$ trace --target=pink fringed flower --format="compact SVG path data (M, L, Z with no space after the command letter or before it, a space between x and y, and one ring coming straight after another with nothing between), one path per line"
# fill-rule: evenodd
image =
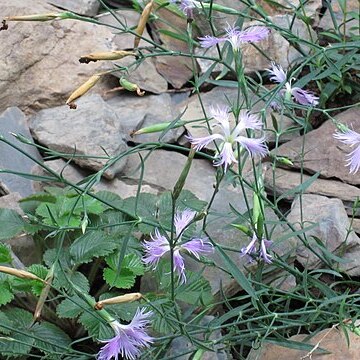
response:
M186 283L185 265L182 253L186 252L199 259L201 255L213 252L213 246L207 238L193 238L189 241L175 246L173 250L173 270L177 272L179 277L180 283ZM170 246L168 241L165 236L161 235L158 229L155 229L155 236L151 235L151 240L144 242L145 255L142 259L144 263L153 267L156 268L160 259L168 252L170 252ZM197 213L186 208L184 211L175 213L174 224L177 243L181 240L182 233L189 225Z
M152 316L152 312L147 312L143 309L138 309L130 324L124 325L117 321L110 322L110 324L115 333L114 337L105 341L101 341L106 344L102 347L97 355L97 360L109 360L113 358L116 360L119 358L119 355L126 360L135 360L141 353L141 349L148 347L155 340L146 333L146 328L150 322L149 318Z
M197 138L190 136L186 137L194 146L195 150L199 151L213 141L220 140L219 146L220 152L218 156L219 158L214 165L219 166L224 165L224 169L226 172L228 166L237 161L234 151L234 146L238 143L253 157L258 156L262 157L266 155L268 151L265 141L265 137L257 138L250 138L239 134L246 129L258 130L262 128L262 121L255 115L246 110L241 110L238 123L233 130L230 127L228 107L219 107L210 109L210 113L216 122L215 126L219 126L223 134L213 134L208 136Z
M271 81L281 84L281 83L285 83L285 89L280 92L281 96L286 96L288 93L290 98L291 95L299 104L307 106L316 106L318 103L318 98L311 92L302 89L298 87L292 87L291 84L292 79L286 82L287 78L287 74L280 65L273 62L271 69L266 70L269 72Z
M226 30L226 35L223 37L216 37L207 35L207 36L199 38L200 46L204 48L209 48L223 42L228 41L231 45L234 51L238 51L242 43L247 43L258 42L266 38L270 32L269 29L263 26L252 26L244 30L240 30L236 27L231 27L229 26Z
M333 135L335 139L336 139L340 141L345 144L350 145L350 147L356 146L356 148L351 152L347 155L347 161L346 166L350 166L350 174L354 174L359 170L360 166L360 134L352 130L348 129L344 132L340 132L338 131Z

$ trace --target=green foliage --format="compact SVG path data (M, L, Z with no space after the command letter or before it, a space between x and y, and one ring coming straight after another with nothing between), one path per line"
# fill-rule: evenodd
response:
M133 254L128 254L121 260L119 253L115 253L106 258L106 262L108 267L104 269L104 274L103 272L104 280L112 287L127 289L131 288L134 285L136 277L144 274L144 267L140 259L137 255Z
M0 240L9 239L14 237L20 234L24 230L26 222L22 218L15 210L7 209L0 208L0 230L1 228L0 236Z
M0 330L5 336L0 339L0 343L1 355L13 357L20 355L28 355L33 347L45 354L52 355L56 352L61 352L65 350L70 346L71 340L62 330L53 324L46 322L33 324L33 319L32 314L22 309L12 308L0 312L0 319L2 319Z
M10 250L10 248L8 245L1 243L0 244L0 264L12 263L12 258Z

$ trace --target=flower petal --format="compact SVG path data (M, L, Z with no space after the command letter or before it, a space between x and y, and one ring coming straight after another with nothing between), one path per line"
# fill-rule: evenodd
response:
M277 64L274 62L272 62L271 65L271 69L267 69L267 70L271 76L270 75L270 80L277 83L282 83L286 81L287 75L287 74L283 69L281 65Z
M193 219L195 217L196 213L196 212L189 209L186 209L182 211L177 211L174 218L174 224L176 231L176 237L179 237L183 231Z
M302 89L298 87L295 87L291 89L291 93L294 97L294 98L299 104L304 105L308 105L315 106L319 103L317 99L320 99L311 92Z
M200 259L200 255L202 254L211 253L215 250L211 242L206 238L202 239L203 238L193 238L193 239L181 245L181 248L185 249L187 251L198 259Z
M242 136L238 136L235 140L236 141L244 148L245 148L252 157L258 156L263 157L267 155L268 151L268 149L265 143L266 139L265 137L259 138L250 138Z

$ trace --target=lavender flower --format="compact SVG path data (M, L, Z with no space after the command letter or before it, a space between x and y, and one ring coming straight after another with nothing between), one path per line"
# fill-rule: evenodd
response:
M318 98L311 92L302 89L298 87L291 87L291 83L293 79L290 79L286 84L285 82L287 78L287 72L285 72L281 66L273 62L272 63L272 68L267 70L271 76L270 75L270 80L279 84L284 83L286 90L281 90L280 94L286 97L287 95L292 96L299 104L307 106L307 105L314 106L318 105Z
M272 241L264 239L262 239L260 245L260 259L261 257L263 261L269 264L272 262L271 258L273 257L267 253L267 249L272 243Z
M188 18L192 18L193 16L193 9L196 8L196 1L192 0L181 0L179 6L179 7ZM170 0L171 3L176 3L177 0Z
M262 40L267 37L269 33L269 29L263 26L252 26L244 30L240 30L236 27L232 27L228 26L226 30L226 35L223 37L216 37L208 35L199 38L200 42L200 46L204 48L209 48L223 42L227 41L231 44L234 51L238 51L242 43L257 42Z
M236 157L233 148L238 142L252 157L258 155L262 157L267 154L268 150L265 144L265 137L257 138L250 138L240 135L241 132L246 129L250 129L257 130L262 128L262 121L255 115L246 110L241 110L239 117L239 122L231 131L230 126L228 108L219 106L216 108L211 108L210 112L212 116L216 121L215 126L219 126L224 134L214 134L199 138L195 138L189 135L187 138L194 146L195 150L199 151L213 141L220 140L219 148L220 148L219 160L215 162L214 166L219 166L224 165L224 170L234 162L236 162Z
M252 239L249 244L245 247L242 248L240 252L242 257L243 256L247 255L250 259L251 262L254 256L258 253L260 258L265 262L267 263L271 263L272 262L271 258L273 257L267 253L267 249L272 243L272 241L264 239L261 239L259 248L257 251L256 246L258 242L258 238L256 234L254 232Z
M207 238L192 238L191 240L185 243L175 246L173 250L173 270L178 273L180 283L182 284L186 282L185 267L184 259L181 253L186 252L194 256L198 259L200 259L200 255L213 252L213 245L209 242ZM152 266L156 268L160 259L168 252L170 252L170 246L168 241L165 236L161 235L158 229L155 229L155 236L151 235L151 241L144 241L145 256L142 259L145 264ZM184 211L175 213L174 224L177 242L181 241L181 236L184 230L189 226L190 222L194 219L196 212L186 209Z
M117 360L120 354L124 359L135 360L141 353L141 349L151 346L149 345L155 340L147 334L145 330L149 323L149 319L152 315L152 311L146 313L144 309L138 309L130 324L124 325L117 321L110 322L110 324L115 333L114 337L105 341L101 341L106 344L102 347L97 355L97 360L109 360L113 358Z
M344 132L337 132L333 135L335 139L339 140L343 143L352 146L350 147L357 146L354 150L347 155L347 161L346 166L350 166L350 174L354 174L359 170L360 166L360 134L352 130L348 129Z

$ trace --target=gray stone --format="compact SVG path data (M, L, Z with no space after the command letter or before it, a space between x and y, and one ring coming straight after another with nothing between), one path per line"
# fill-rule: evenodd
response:
M276 194L276 196L281 196L286 200L293 200L301 191L292 192L293 189L309 180L310 176L306 174L301 175L301 173L296 171L291 171L279 168L275 168L275 179L273 176L273 172L270 163L263 167L266 168L264 175L264 182L266 188L270 194ZM358 197L360 198L360 189L354 186L336 180L316 178L309 187L302 189L302 193L309 194L316 194L326 196L332 198L337 198L343 201L346 205L353 204Z
M37 140L42 144L55 151L65 154L67 158L73 158L74 162L83 167L96 171L100 171L106 164L110 157L121 154L127 150L127 147L121 123L121 120L111 107L98 95L92 95L79 99L77 110L72 110L65 106L42 110L31 119L31 130ZM125 156L118 161L105 171L103 175L110 179L114 178L115 174L122 170L127 160ZM97 156L103 158L87 158L81 156Z
M112 14L107 12L98 15L97 18L101 23L109 25L117 28L109 28L115 35L113 41L115 45L118 50L128 49L132 49L134 45L134 35L125 31L132 29L134 31L138 23L140 16L140 14L134 10L128 9L123 9L115 11L116 19ZM151 41L151 38L146 29L145 29L142 37ZM149 43L141 39L139 43L139 47L149 46Z
M337 0L333 0L330 5L336 21L336 26L333 22L332 16L329 7L326 11L324 15L321 19L319 24L319 28L324 30L338 33L338 31L341 35L345 34L346 36L359 35L359 24L357 16L358 16L360 8L360 4L358 0L346 0L346 14L344 14Z
M157 72L156 67L154 63L155 62L152 58L144 59L140 64L136 64L135 59L128 57L126 57L118 61L114 62L114 66L116 69L115 65L124 67L128 67L128 72L120 71L114 72L113 75L119 78L123 77L129 81L138 85L142 90L156 94L159 94L167 91L168 87L167 81Z
M178 107L174 106L174 102L169 94L153 95L146 95L142 97L126 94L122 94L121 96L117 96L110 99L107 102L117 114L120 120L125 133L130 134L134 131L141 129L141 128L165 122L171 122L178 116L179 112ZM159 141L159 137L161 136L161 132L153 133L137 135L133 136L130 140L136 143L154 142ZM173 143L177 141L181 134L185 131L183 127L178 127L167 132L161 140L163 142Z
M65 102L69 95L92 75L108 67L104 62L99 62L87 64L79 64L78 60L81 56L96 51L107 51L112 50L113 46L112 40L114 36L106 27L74 20L67 20L61 21L56 20L47 22L9 22L9 30L0 32L0 53L3 59L0 63L0 111L15 105L27 113L48 107L56 106ZM60 12L57 8L47 4L42 0L25 1L19 0L1 0L1 17L9 16ZM109 86L104 82L96 85L91 91L100 92Z
M360 177L356 174L349 174L349 168L345 166L346 162L346 155L352 151L350 147L333 138L337 127L329 120L317 129L310 132L303 136L300 136L280 146L276 151L277 156L287 156L294 164L293 168L298 169L303 165L304 171L311 174L319 172L321 177L328 178L335 178L349 184L356 185L360 185ZM339 114L335 117L336 121L345 124L355 131L360 132L360 122L356 120L360 117L360 107L355 107ZM304 147L303 151L304 155L303 161L301 161L301 150L304 142Z
M36 246L32 237L25 234L21 234L11 239L5 240L3 242L11 246L12 252L13 264L15 268L21 269L34 263L40 262L40 258L36 248ZM22 197L19 193L14 192L14 193L4 196L0 197L0 208L11 209L17 211L20 215L24 215L18 203Z
M279 32L274 30L270 34L267 38L257 43L256 46L268 56L266 57L250 43L244 43L241 47L243 57L243 61L246 73L251 73L255 71L261 71L269 68L270 64L269 58L286 69L293 63L301 59L301 55ZM310 29L310 34L302 21L296 19L292 25L293 15L282 15L270 16L269 20L273 22L277 27L284 29L290 29L290 24L292 24L291 32L303 40L312 41L316 41L316 33ZM216 46L209 49L196 49L196 55L218 58ZM201 69L201 73L205 73L215 61L204 59L197 59ZM244 23L244 29L250 26L263 25L257 21L252 21ZM222 70L222 66L216 65L212 72L218 72ZM299 44L306 53L309 49Z
M100 2L97 0L75 0L77 1L71 0L48 0L47 2L53 5L62 9L68 10L75 13L82 15L89 16L94 16L96 15L98 11L100 6Z
M248 355L247 360L299 360L303 359L318 360L357 360L359 356L360 346L360 337L352 331L347 331L345 336L341 329L333 328L329 329L324 329L309 339L309 334L301 334L295 335L289 338L289 341L314 345L314 350L313 352L282 347L281 346L269 343L264 343L263 346L258 349L252 349ZM319 343L321 348L328 351L326 354L315 351Z
M156 56L156 66L157 70L175 89L179 89L185 85L193 76L193 72L197 72L197 64L190 57L178 56ZM162 46L172 51L187 53L189 52L189 47L187 43L159 31L162 30L174 32L174 29L179 29L179 32L186 33L187 29L186 19L177 15L165 8L157 9L157 15L165 20L155 20L151 25L154 33L157 33L158 39Z
M182 337L177 337L171 342L171 346L168 352L167 351L167 356L178 360L185 360L192 359L192 354L197 351L197 347L192 344L186 336L180 336ZM207 351L202 354L201 359L204 360L229 360L233 358L223 349L224 345L220 343L222 336L220 329L212 332L209 338L204 339L204 335L197 335L196 338L201 341L205 340L210 342L213 341L218 343L214 347L214 352ZM208 324L216 318L212 316L205 315L201 320L198 326L206 327ZM208 347L211 347L210 343Z
M22 135L32 142L32 138L24 115L20 109L16 107L8 108L8 109L0 115L0 135L5 139L9 141L23 151L25 155L19 151L4 142L0 141L0 168L3 170L9 170L21 173L30 173L34 163L27 155L33 158L38 161L43 161L35 146L27 145L19 141L9 133L12 133ZM23 197L31 195L33 193L32 184L30 180L20 176L12 174L0 173L0 184L1 192L4 193L18 192Z
M306 194L302 196L302 202L296 199L292 205L291 211L287 218L290 223L292 223L297 230L301 229L300 223L303 222L305 228L315 224L316 226L306 231L306 238L310 246L318 252L322 253L313 237L314 236L320 239L329 252L336 254L347 262L338 264L338 269L346 273L351 276L356 276L360 275L360 240L353 231L347 234L350 224L345 209L340 199L330 199L323 196ZM298 240L297 259L302 265L308 269L312 269L317 268L323 265L319 258Z
M54 160L45 162L46 166L57 173L61 173L66 182L69 183L76 184L82 181L91 174L73 164L69 164L65 161L61 159ZM128 183L115 179L111 180L101 179L100 182L95 184L92 188L95 192L102 191L104 190L114 192L122 198L132 197L136 195L138 187L136 183L132 182ZM64 186L67 184L42 181L43 182L36 182L34 186L37 192L43 191L44 187L49 186ZM32 173L40 176L49 175L49 173L42 167L37 165L33 168ZM148 185L144 185L140 188L142 193L151 193L157 195L158 191ZM85 187L86 183L81 186Z

